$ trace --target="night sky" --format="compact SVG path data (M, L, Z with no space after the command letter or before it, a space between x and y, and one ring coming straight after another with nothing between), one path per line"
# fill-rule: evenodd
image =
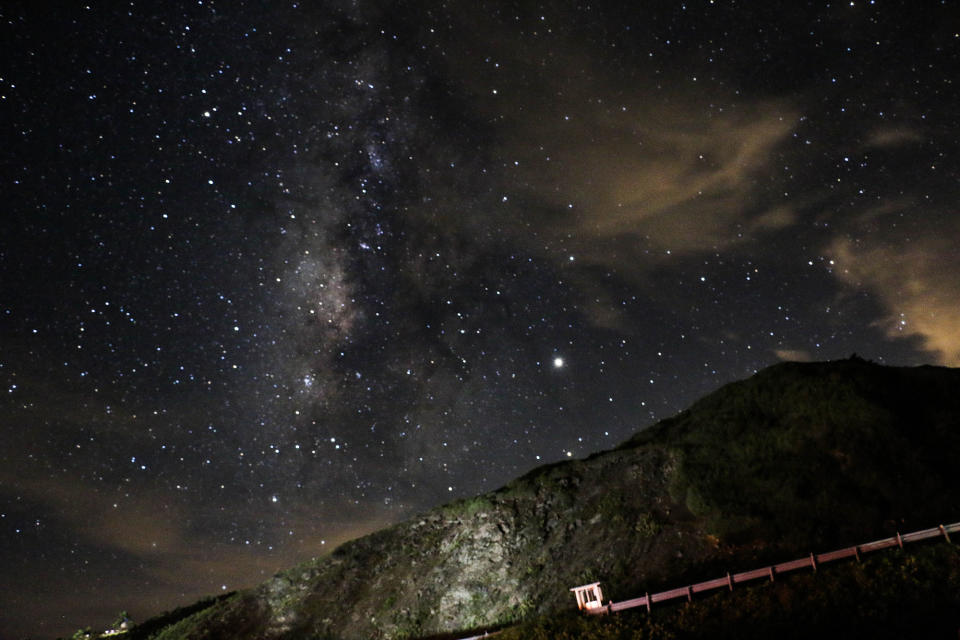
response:
M960 365L960 98L960 25L956 3L689 0L652 2L210 2L94 2L53 10L43 2L5 2L0 10L1 209L0 264L0 637L67 635L80 626L106 627L122 608L137 621L208 595L246 586L352 538L446 501L494 488L538 465L608 448L719 386L781 360L836 359L854 354L883 363Z

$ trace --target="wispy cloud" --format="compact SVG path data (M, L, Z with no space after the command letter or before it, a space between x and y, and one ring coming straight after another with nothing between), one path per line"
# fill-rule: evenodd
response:
M890 128L876 129L870 133L866 141L866 147L882 148L897 147L921 141L923 138L921 132L916 129L907 127Z
M830 248L838 267L835 273L845 284L871 291L883 305L886 314L876 322L890 338L916 337L920 339L924 349L930 352L940 365L960 366L960 290L960 258L955 239L960 236L960 229L955 224L939 233L926 233L893 237L836 238Z
M769 170L778 147L789 135L797 121L793 111L787 104L761 103L739 109L736 113L704 113L696 100L682 96L645 102L645 96L626 97L611 95L590 111L580 109L576 122L567 122L559 112L553 121L532 122L521 127L529 137L519 144L516 156L535 148L543 157L527 153L521 164L531 168L522 181L532 189L528 200L539 200L539 208L553 217L556 234L579 238L583 247L601 247L594 256L598 261L611 254L602 247L606 242L633 238L635 243L676 253L692 253L720 248L755 238L757 234L790 226L796 221L796 214L788 204L766 202L764 187L774 173Z
M777 349L774 352L778 359L783 361L804 362L808 362L813 360L813 356L808 351L799 349Z
M601 238L624 235L640 236L659 246L682 252L700 251L737 242L739 228L755 225L749 217L757 203L755 174L769 163L772 150L791 131L792 119L775 110L759 108L749 118L731 117L704 122L695 120L692 116L666 112L645 117L644 122L660 122L660 127L637 131L625 117L619 131L596 147L581 149L577 154L585 160L581 163L570 162L575 168L567 180L581 196L586 213L577 216L578 231ZM790 221L786 210L758 213L755 228L780 226Z

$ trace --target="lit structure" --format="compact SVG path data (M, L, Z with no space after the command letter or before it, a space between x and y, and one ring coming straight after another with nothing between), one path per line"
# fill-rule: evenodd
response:
M574 592L579 610L596 610L602 608L602 603L603 597L599 582L593 583L572 588L569 590Z

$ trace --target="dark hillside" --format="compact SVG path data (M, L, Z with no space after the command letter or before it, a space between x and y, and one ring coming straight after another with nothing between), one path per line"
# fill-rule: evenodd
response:
M871 535L923 527L955 514L960 476L953 472L960 449L960 371L940 367L888 368L853 359L845 361L807 364L788 363L774 366L747 380L731 384L693 405L691 409L632 438L624 447L656 442L675 452L682 463L670 486L671 495L697 516L707 518L709 530L726 540L758 538L791 546L832 545Z

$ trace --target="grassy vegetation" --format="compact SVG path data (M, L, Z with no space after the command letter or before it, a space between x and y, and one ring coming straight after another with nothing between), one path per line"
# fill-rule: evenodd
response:
M206 639L211 640L223 637L223 631L227 629L231 637L243 637L251 630L259 628L263 622L263 614L260 607L250 596L243 593L235 593L218 601L219 606L206 607L191 616L185 617L172 624L165 626L147 637L153 640L178 640L183 638Z
M730 385L695 404L690 410L635 437L624 446L663 444L676 454L681 464L670 485L670 496L696 516L707 519L709 529L721 538L735 542L743 534L796 545L840 542L859 537L863 532L927 526L955 508L960 480L951 470L960 447L960 379L957 371L935 368L900 369L880 367L856 359L836 363L784 364L769 369L748 380ZM893 513L904 521L885 522Z
M203 611L218 603L236 596L235 590L217 597L208 597L186 606L180 607L153 617L139 624L134 625L129 631L119 636L124 640L147 640L155 637L163 630L193 615ZM101 635L88 627L73 634L72 638L95 638ZM115 623L114 628L118 627L120 623Z
M773 583L765 582L737 588L733 593L721 592L686 603L665 604L648 615L644 610L633 610L607 616L586 616L575 612L533 620L502 633L498 640L644 640L741 638L789 638L846 637L879 639L922 638L955 638L960 630L960 547L934 543L916 550L883 552L860 563L852 560L822 567L817 573L784 575Z

